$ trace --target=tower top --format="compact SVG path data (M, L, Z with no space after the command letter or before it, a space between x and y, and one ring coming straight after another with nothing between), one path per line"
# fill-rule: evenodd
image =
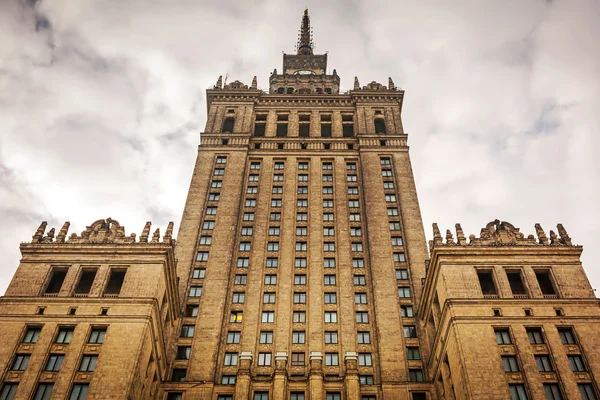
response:
M303 16L300 30L299 35L299 39L297 45L297 55L313 55L313 50L312 31L310 25L310 18L308 13L308 9L305 9Z

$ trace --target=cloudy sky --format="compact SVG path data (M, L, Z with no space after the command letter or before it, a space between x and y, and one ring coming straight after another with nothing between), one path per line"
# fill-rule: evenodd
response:
M562 221L576 244L585 245L583 260L593 286L600 288L600 228L600 139L600 1L431 1L271 0L256 1L112 0L0 0L0 293L4 292L19 262L18 243L29 240L42 219L58 229L64 220L72 221L71 232L81 232L91 221L111 216L139 235L147 219L164 229L169 220L179 221L206 116L205 91L222 74L249 84L255 74L260 88L267 89L269 72L282 66L282 52L292 53L304 6L309 7L317 52L329 52L329 68L336 68L345 90L351 88L356 75L363 85L373 80L386 83L389 75L406 92L403 110L427 237L431 238L431 222L438 222L443 230L461 221L465 233L477 233L487 222L496 218L512 222L526 234L534 233L533 223L540 222L547 232Z

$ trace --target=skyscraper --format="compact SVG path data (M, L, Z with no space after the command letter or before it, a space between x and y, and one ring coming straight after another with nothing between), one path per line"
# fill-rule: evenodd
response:
M444 241L436 227L428 253L401 113L404 94L389 78L387 85L374 82L361 86L355 77L353 89L340 94L340 77L327 69L327 54L314 54L308 11L304 11L296 54L284 54L282 74L272 71L268 93L258 89L256 77L249 86L237 81L223 82L221 77L207 93L207 118L176 243L170 224L163 238L147 223L138 239L113 219L95 221L80 235L69 235L67 222L56 236L42 224L29 243L22 245L23 259L0 306L0 368L2 381L0 399L215 399L293 400L458 399L596 398L596 377L599 373L599 306L579 262L582 247L574 246L563 227L549 237L536 225L537 238L526 237L508 222L493 221L468 241L458 224L456 241L449 230Z

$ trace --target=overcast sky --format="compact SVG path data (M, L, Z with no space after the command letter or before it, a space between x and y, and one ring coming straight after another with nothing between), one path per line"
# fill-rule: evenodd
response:
M269 73L282 65L282 52L293 53L304 5L309 8L317 53L329 51L328 67L337 69L343 89L351 89L355 75L363 86L373 80L386 84L389 75L406 91L403 111L427 238L431 238L431 222L438 222L443 231L460 221L466 234L478 233L487 222L496 218L514 223L526 235L534 232L533 224L539 221L547 232L562 222L575 243L585 246L583 261L593 286L600 288L599 206L600 202L600 1L390 1L302 1L50 0L0 0L0 293L4 292L19 262L19 242L29 241L42 219L58 230L65 220L71 221L71 232L79 232L96 219L112 217L138 236L148 219L163 231L168 221L175 221L177 230L206 116L205 90L222 74L249 84L255 74L260 88L267 90Z

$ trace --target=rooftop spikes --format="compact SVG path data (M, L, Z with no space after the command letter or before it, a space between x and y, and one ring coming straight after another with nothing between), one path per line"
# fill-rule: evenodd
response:
M308 13L308 9L305 9L303 17L300 31L299 36L299 40L297 44L297 55L313 55L313 48L312 35L310 25L310 19Z

